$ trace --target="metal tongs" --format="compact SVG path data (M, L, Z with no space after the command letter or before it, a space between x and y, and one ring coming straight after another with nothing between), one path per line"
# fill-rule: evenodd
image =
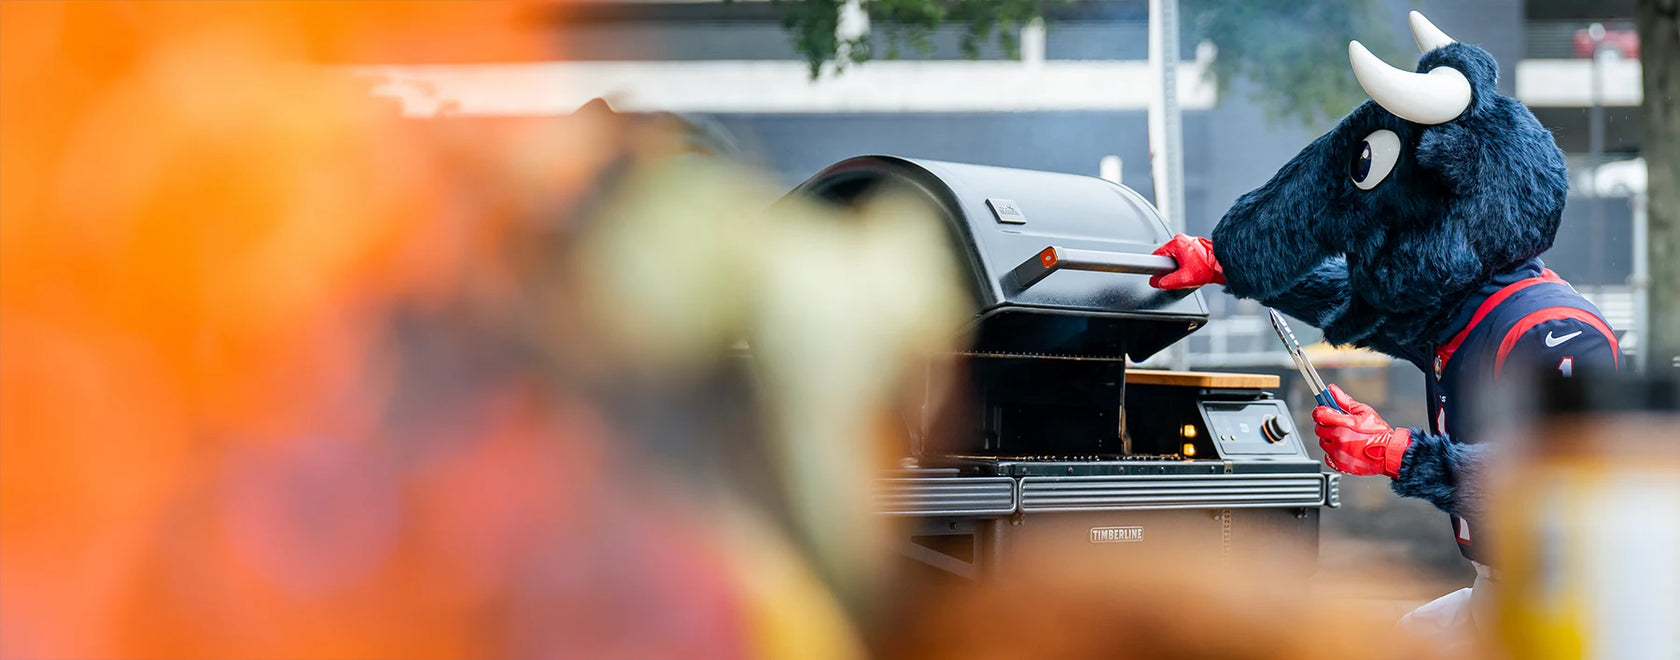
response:
M1273 327L1307 384L1318 404L1329 407L1340 412L1347 412L1335 402L1316 370L1306 356L1285 319L1276 310L1268 309Z

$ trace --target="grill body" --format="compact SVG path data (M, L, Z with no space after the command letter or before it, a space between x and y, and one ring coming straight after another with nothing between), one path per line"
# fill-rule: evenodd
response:
M1148 276L1174 266L1149 252L1171 235L1150 203L1126 187L1092 177L881 156L863 156L836 163L800 185L793 193L846 207L890 190L919 197L937 211L958 262L966 267L974 316L962 331L970 343L952 359L958 396L927 396L918 409L907 412L903 468L874 479L876 511L903 523L899 549L911 565L947 577L977 579L1045 559L1150 567L1166 562L1262 561L1305 573L1316 561L1320 509L1338 505L1338 480L1307 455L1285 404L1266 390L1277 387L1276 376L1143 371L1128 368L1207 324L1207 309L1199 291L1158 291L1147 285Z

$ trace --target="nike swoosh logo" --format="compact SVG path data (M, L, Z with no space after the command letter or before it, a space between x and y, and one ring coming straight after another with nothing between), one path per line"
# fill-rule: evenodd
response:
M1549 348L1558 346L1581 334L1584 331L1578 331L1564 335L1560 337L1554 337L1549 330L1544 339L1545 345Z

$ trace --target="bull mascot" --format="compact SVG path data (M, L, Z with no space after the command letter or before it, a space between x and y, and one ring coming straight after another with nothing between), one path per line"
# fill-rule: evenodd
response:
M1566 163L1552 136L1520 102L1497 93L1497 61L1483 49L1454 41L1415 10L1409 19L1421 56L1414 72L1388 66L1355 40L1348 47L1353 73L1371 98L1292 158L1266 184L1238 198L1207 239L1178 235L1155 252L1177 258L1178 270L1152 279L1154 287L1173 289L1221 283L1235 296L1258 301L1320 328L1328 342L1366 347L1414 364L1426 374L1429 428L1391 428L1376 411L1332 385L1332 395L1344 411L1320 405L1312 413L1328 466L1349 475L1387 475L1400 495L1425 499L1450 515L1452 535L1478 571L1475 586L1442 597L1406 616L1402 624L1419 630L1464 632L1487 626L1488 594L1498 580L1479 534L1489 519L1477 477L1486 448L1465 419L1476 395L1518 372L1567 378L1577 370L1619 368L1617 340L1598 310L1537 258L1553 244L1567 193Z

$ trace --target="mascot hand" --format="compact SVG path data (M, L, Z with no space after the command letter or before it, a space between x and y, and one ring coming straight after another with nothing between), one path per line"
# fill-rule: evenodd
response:
M1152 287L1164 289L1194 288L1209 284L1225 284L1221 266L1216 259L1209 239L1178 234L1169 241L1155 250L1152 254L1173 257L1178 263L1178 269L1173 272L1152 276L1149 283Z
M1358 476L1385 475L1396 479L1406 451L1411 442L1410 429L1393 429L1371 407L1349 397L1337 385L1330 385L1329 390L1337 403L1348 412L1344 413L1327 406L1319 406L1314 409L1315 432L1326 455L1325 460L1330 467L1344 473Z

